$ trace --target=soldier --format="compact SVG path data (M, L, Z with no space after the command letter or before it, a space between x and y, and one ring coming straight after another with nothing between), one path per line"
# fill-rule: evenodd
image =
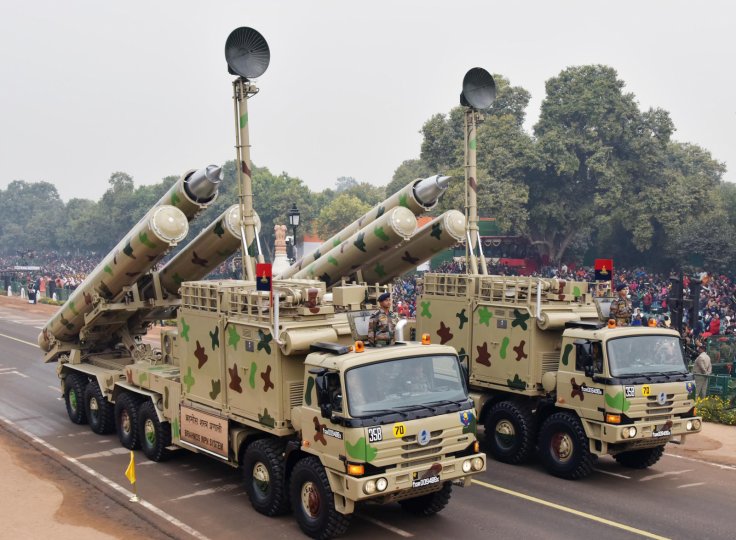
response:
M616 289L619 296L611 303L610 310L610 318L616 319L616 325L629 325L633 310L631 301L627 298L628 288L626 284L622 283L617 286Z
M372 346L380 347L394 344L395 340L395 328L398 318L395 312L391 311L391 298L389 293L383 293L378 298L380 308L372 314L369 320L368 333L368 343Z
M697 396L704 399L707 395L708 377L712 372L712 367L711 360L706 351L706 347L700 344L697 349L699 353L693 366L693 370L697 392Z

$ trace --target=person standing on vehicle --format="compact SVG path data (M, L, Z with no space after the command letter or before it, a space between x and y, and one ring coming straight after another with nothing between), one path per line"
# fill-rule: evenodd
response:
M395 340L395 328L398 321L398 318L395 312L391 311L391 298L389 293L383 293L378 298L380 308L372 314L369 320L368 333L368 342L371 346L380 347L394 344Z
M622 283L616 287L618 297L611 303L610 310L610 318L615 319L618 326L629 325L633 310L631 301L627 298L628 288L626 284Z
M707 394L708 377L712 372L712 367L711 360L708 354L707 354L705 346L699 344L698 349L699 354L694 363L693 370L696 386L697 397L701 398L705 398Z

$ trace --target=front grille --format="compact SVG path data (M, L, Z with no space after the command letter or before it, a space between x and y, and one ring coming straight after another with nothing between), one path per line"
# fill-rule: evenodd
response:
M667 394L665 403L662 405L658 404L658 396L648 396L646 404L646 415L644 419L646 421L656 421L665 418L670 418L672 415L674 404L674 394Z
M443 438L443 430L439 430L430 432L430 441L424 446L418 444L416 435L407 436L402 438L402 458L411 462L411 466L416 465L416 460L427 460L432 461L433 459L441 457Z

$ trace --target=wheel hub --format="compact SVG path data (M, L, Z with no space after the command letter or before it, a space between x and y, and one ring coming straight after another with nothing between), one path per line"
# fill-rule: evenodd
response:
M252 477L253 477L255 487L261 492L265 494L268 490L270 482L270 476L267 468L265 464L259 462L254 465Z
M155 431L155 427L152 421L149 418L145 423L144 427L144 431L146 439L152 446L155 442L156 436Z
M561 462L569 461L573 453L573 442L571 436L566 433L556 433L552 439L552 451L557 460Z
M509 420L503 419L496 424L495 431L495 437L497 442L500 446L507 447L511 446L515 440L516 434L513 424Z
M121 428L124 433L129 434L131 431L131 420L130 416L127 411L124 410L121 415Z
M314 484L310 480L302 485L301 494L301 501L304 511L312 518L318 517L320 508L320 496Z

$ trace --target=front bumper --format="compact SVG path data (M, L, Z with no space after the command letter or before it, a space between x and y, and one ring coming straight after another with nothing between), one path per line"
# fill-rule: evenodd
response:
M437 491L447 482L461 483L465 487L470 486L471 477L486 470L487 459L485 454L479 453L457 458L450 458L430 463L404 468L393 469L377 475L358 477L342 475L342 480L344 488L344 496L354 501L372 500L379 502L390 502L410 498ZM365 487L370 481L377 482L381 477L387 480L386 490L367 493ZM482 459L482 467L467 472L463 472L463 462L476 458Z
M675 436L683 436L700 432L702 428L702 417L689 417L687 418L676 418L668 420L648 421L636 421L632 424L617 425L611 424L602 424L600 438L604 442L610 445L623 445L634 448L643 448L663 445ZM637 431L632 438L631 433L632 426Z

